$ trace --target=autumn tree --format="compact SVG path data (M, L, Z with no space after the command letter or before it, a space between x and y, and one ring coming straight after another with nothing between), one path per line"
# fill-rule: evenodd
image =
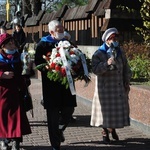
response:
M137 28L138 31L140 31L140 33L143 37L145 41L145 44L146 42L149 47L150 45L150 0L144 0L143 5L142 3L141 10L140 11L143 22L143 28Z
M42 4L41 0L23 0L21 1L22 3L22 9L23 15L28 14L29 16L33 16L38 14L41 9Z
M64 5L68 5L69 7L82 6L87 4L89 0L58 0L56 1L55 1L53 6L52 7L53 10L57 10L61 9Z

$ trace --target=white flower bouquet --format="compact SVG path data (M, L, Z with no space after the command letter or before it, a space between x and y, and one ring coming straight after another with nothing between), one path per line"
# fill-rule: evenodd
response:
M47 77L51 80L60 82L68 88L69 87L73 95L74 94L75 94L74 86L74 82L72 81L80 80L84 80L86 83L87 86L90 80L89 72L91 71L91 66L90 59L86 57L86 55L82 53L79 49L70 44L70 42L66 41L60 41L56 47L50 52L45 56L44 54L43 58L47 61L46 62L45 64L42 64L36 67L37 69L41 69L42 66L48 70Z

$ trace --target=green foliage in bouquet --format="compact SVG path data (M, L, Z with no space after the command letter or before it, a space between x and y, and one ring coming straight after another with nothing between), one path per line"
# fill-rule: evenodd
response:
M47 63L43 63L41 64L36 66L35 69L42 71L45 71L46 70L45 65L46 67Z
M68 80L67 82L67 78L65 75L63 78L59 72L55 72L55 73L51 71L48 71L47 76L50 80L56 82L56 81L59 82L63 85L65 85L66 89L69 87Z

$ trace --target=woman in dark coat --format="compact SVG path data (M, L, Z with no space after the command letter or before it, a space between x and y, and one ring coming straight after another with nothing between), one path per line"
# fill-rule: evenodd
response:
M66 87L59 82L50 81L50 80L47 76L47 71L46 69L44 70L39 70L41 71L42 79L42 86L44 105L45 110L46 108L47 114L48 125L50 140L52 147L53 150L60 150L60 143L64 141L62 130L63 132L67 126L69 122L75 107L76 107L76 96L71 94L70 89L66 89ZM36 50L35 58L35 62L36 66L46 62L44 58L43 60L43 55L47 56L52 50L59 41L63 39L64 35L64 29L62 25L59 21L55 20L52 20L48 25L50 35L43 37L39 43L38 44Z
M129 106L128 97L131 74L131 71L128 64L126 57L124 53L120 48L118 44L118 32L116 28L111 28L106 30L102 37L102 39L104 42L94 54L93 53L92 60L92 67L93 73L97 76L96 81L97 88L95 92L95 95L92 107L91 121L91 125L94 126L102 126L104 130L102 131L103 135L103 140L106 144L110 142L109 136L109 132L111 132L112 136L115 140L119 140L119 138L117 134L115 129L118 128L122 128L130 125L129 110Z
M17 50L16 47L14 40L12 36L6 33L1 35L0 36L0 46L1 50L0 55L0 138L3 139L7 139L12 141L12 150L19 150L19 145L22 140L22 136L28 134L32 133L31 132L30 126L27 118L26 113L23 107L23 101L20 95L24 95L25 87L24 79L23 78L21 74L22 72L22 64L20 59L20 55ZM8 148L4 141L2 140L0 144L2 150Z
M26 36L24 31L23 30L22 26L20 24L16 24L15 27L15 32L14 30L13 35L14 39L15 37L16 43L18 47L19 52L22 53L24 47L26 43Z

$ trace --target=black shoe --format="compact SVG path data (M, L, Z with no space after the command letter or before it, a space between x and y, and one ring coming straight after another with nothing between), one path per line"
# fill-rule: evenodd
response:
M111 133L112 134L112 138L118 141L119 140L119 136L117 134L115 129L113 129Z
M65 141L65 138L63 132L64 131L60 131L60 141L63 142Z
M109 131L105 128L104 127L102 132L103 136L103 143L106 144L110 144L109 133Z
M103 143L106 144L110 144L110 140L108 136L103 136Z

